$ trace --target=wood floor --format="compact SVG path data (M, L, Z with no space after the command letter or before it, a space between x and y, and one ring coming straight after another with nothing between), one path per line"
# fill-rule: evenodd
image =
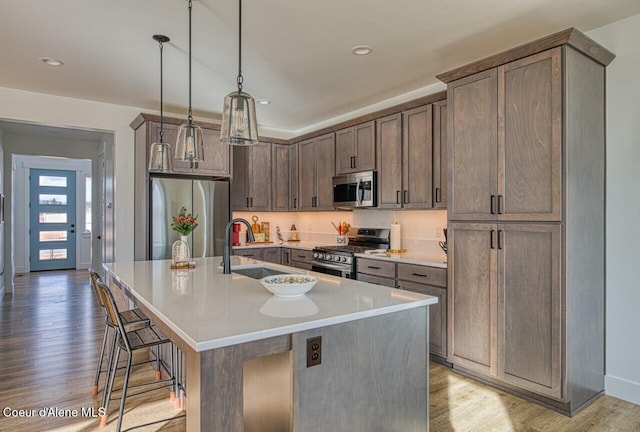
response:
M0 409L7 407L27 410L54 407L71 410L98 406L99 401L90 395L102 336L104 319L89 284L88 274L84 271L34 273L15 278L15 294L6 296L0 306ZM605 395L572 419L455 374L446 367L432 363L430 383L430 432L521 431L532 432L555 431L573 431L640 432L640 407ZM77 417L7 417L0 414L0 431L100 431L97 419ZM168 399L168 392L163 390L127 401L123 429L148 422L181 414ZM184 418L134 430L139 431L182 431L186 428ZM148 380L154 377L153 367L139 366L133 375L135 380ZM117 408L113 402L106 431L114 430Z

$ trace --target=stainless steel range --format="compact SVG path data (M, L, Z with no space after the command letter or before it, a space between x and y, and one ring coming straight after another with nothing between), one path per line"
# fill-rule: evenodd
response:
M354 254L359 253L363 253L368 250L389 248L389 229L365 228L358 228L355 236L348 237L348 245L337 245L317 247L313 249L312 271L353 279L356 278L356 258Z

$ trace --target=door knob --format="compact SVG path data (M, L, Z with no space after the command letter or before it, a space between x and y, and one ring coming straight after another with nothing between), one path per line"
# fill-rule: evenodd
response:
M71 233L75 233L75 231L76 230L72 229L68 231Z

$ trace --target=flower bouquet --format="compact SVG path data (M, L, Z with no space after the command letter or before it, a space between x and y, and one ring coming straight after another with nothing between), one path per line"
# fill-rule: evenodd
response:
M183 205L179 211L177 216L173 216L172 219L171 228L178 233L183 236L187 236L192 233L194 229L198 226L197 217L192 215L191 213L187 214L186 209Z

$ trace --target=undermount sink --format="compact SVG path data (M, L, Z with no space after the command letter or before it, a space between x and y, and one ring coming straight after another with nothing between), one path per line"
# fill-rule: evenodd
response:
M285 274L288 272L277 269L268 267L250 267L248 268L232 269L232 273L234 273L249 277L255 279L262 279L263 277L275 275Z

